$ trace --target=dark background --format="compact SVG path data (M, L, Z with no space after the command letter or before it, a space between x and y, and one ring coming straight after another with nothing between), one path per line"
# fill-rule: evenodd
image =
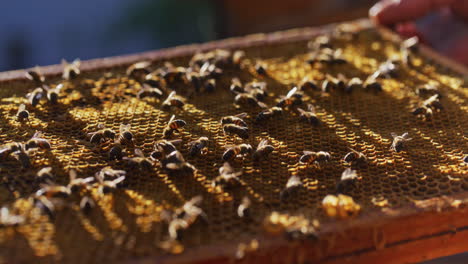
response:
M367 16L368 10L375 1L369 0L289 0L285 1L253 0L84 0L74 1L52 0L42 1L17 0L13 1L2 1L2 15L0 19L0 71L27 68L37 65L58 64L63 57L69 61L78 58L83 60L139 52L197 42L204 42L217 39L261 32L268 32L297 27L313 26L354 19ZM425 262L429 264L454 263L468 263L467 254Z
M84 0L74 1L52 0L42 1L17 0L13 1L2 1L1 7L3 12L0 18L0 71L32 67L36 65L58 64L63 57L69 61L78 58L83 60L138 52L197 42L204 42L217 39L260 32L267 32L296 27L317 25L366 16L368 9L374 1L368 0L290 0L286 1L248 0Z

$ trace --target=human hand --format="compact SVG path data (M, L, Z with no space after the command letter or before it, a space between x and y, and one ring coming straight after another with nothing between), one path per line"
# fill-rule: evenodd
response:
M372 7L369 12L370 17L375 23L393 27L398 33L405 37L418 36L422 42L431 46L440 52L463 64L468 65L468 1L464 0L382 0Z

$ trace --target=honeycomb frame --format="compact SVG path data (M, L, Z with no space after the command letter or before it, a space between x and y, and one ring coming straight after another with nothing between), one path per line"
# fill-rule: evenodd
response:
M63 248L74 247L66 238L78 234L74 232L66 236L67 226L59 226L70 218L70 212L59 216L52 223L40 218L42 237L26 236L33 226L2 231L0 238L3 246L0 255L6 262L24 262L35 260L42 262L58 261L77 262L98 262L121 259L136 262L183 263L187 262L214 263L231 261L239 243L255 238L260 242L260 249L248 255L241 261L252 263L275 261L285 263L318 261L329 263L339 263L345 260L354 263L371 263L384 259L389 263L393 261L418 261L464 251L468 248L467 216L468 212L464 205L468 198L466 190L466 168L457 170L455 158L451 157L440 160L442 173L461 180L453 185L454 191L442 192L439 188L435 194L407 196L413 198L401 202L397 196L394 201L389 197L392 207L384 208L370 205L369 199L361 215L356 218L344 221L329 220L321 215L320 241L288 241L281 237L272 237L259 231L255 226L259 225L259 221L240 230L232 230L234 225L223 225L223 221L230 221L226 215L233 216L232 209L239 198L217 193L213 199L227 204L224 208L207 209L208 216L215 215L216 223L211 222L210 233L227 233L225 238L208 240L211 244L200 238L203 231L199 224L194 232L199 235L181 255L166 255L157 250L154 244L146 248L138 244L140 240L155 243L154 238L160 236L164 228L152 226L151 221L160 221L155 216L163 206L173 206L192 197L209 183L180 195L182 200L173 197L155 196L151 199L143 199L154 188L163 184L155 184L139 189L140 193L132 191L132 187L145 184L133 178L125 197L108 197L107 200L116 199L111 210L104 209L94 220L99 223L101 230L92 225L90 220L79 216L75 225L82 226L88 233L88 239L95 248L87 258L80 258L84 251ZM188 56L200 50L210 50L215 48L246 49L248 56L260 57L281 64L281 60L270 55L274 51L282 51L282 56L291 56L304 51L304 43L315 35L331 30L334 26L317 29L301 29L275 33L257 35L134 55L83 62L81 69L86 78L95 79L111 69L120 72L131 63L142 60L151 60L157 65L166 60L186 65ZM355 129L367 120L361 121L338 111L334 112L333 103L318 101L320 115L329 125L338 120L349 124L337 124L328 128L341 136L328 139L333 143L326 150L338 157L346 152L346 147L365 136L369 142L379 137L385 139L377 149L378 154L388 153L389 135L377 135L370 129L362 133ZM262 196L269 206L276 210L297 213L309 203L318 203L321 198L332 191L339 169L333 169L333 179L327 179L325 172L300 172L306 181L307 191L321 193L309 202L280 204L276 198L279 185L273 190L264 191ZM457 121L462 126L467 119L466 108L466 91L451 91L452 79L461 80L460 74L467 74L466 70L423 47L421 53L427 61L437 65L435 72L428 73L442 75L440 82L445 85L444 90L450 92L450 100L460 104L462 115ZM79 110L64 116L56 115L55 127L60 131L75 131L63 133L60 140L52 138L52 143L60 142L71 134L82 140L80 133L89 124L96 125L101 117L115 128L122 122L134 122L134 115L128 116L118 109L136 107L137 102L130 100L130 104L116 106L113 111L125 115L113 123L113 116L100 112L83 122L77 118L77 125L69 128L59 124L59 120L80 116ZM23 77L24 71L0 73L1 98L6 98L16 94L15 103L21 101L21 95L32 86ZM283 141L289 141L302 146L290 151L283 146L290 165L299 157L299 149L323 147L312 142L304 142L304 138L320 133L313 129L292 135L293 139L284 136ZM102 153L93 152L86 163L75 158L71 161L64 159L60 161L68 168L74 168L89 174L105 165ZM410 180L401 175L421 175L411 172L411 165L397 154L404 172L399 171L396 179L387 185L414 185L417 189L425 185L414 179ZM17 123L10 120L4 122L20 133L10 137L1 137L1 144L13 140L24 140L36 129L43 129L47 135L47 125L42 127L33 121L33 128L21 129ZM357 30L370 30L389 42L399 41L392 34L382 29L374 30L367 20L349 23ZM156 127L144 126L143 131L151 130L156 139L165 123L159 119L167 120L170 115L166 113L158 113L155 117L158 123ZM202 133L217 134L219 129L216 124L221 116L217 109L209 121L208 132L192 129L191 133ZM458 158L467 151L466 134L457 139L458 147L450 155ZM61 72L60 65L41 68L48 78L55 80ZM143 134L135 131L137 141L147 155L153 145L142 138ZM204 112L190 104L195 116L180 112L180 116L192 119L204 116ZM119 214L130 214L135 211L134 222L126 224L119 220ZM214 167L208 176L201 175L188 184L199 184L217 173ZM17 188L24 188L19 197L30 191L27 180L18 180ZM392 192L392 188L373 183L377 194ZM256 128L253 144L262 138L271 136ZM293 166L282 170L284 185L289 175L297 169ZM346 138L348 134L356 135L339 146L339 150L335 150L333 144L339 142L340 137ZM293 81L285 81L272 89L278 94ZM41 152L34 164L45 161L54 156ZM317 206L304 214L309 217L322 214ZM46 114L33 110L33 119L48 118ZM178 188L176 180L165 177L165 184ZM66 183L66 174L64 170L59 172L59 183ZM282 126L297 126L297 120L290 118ZM139 114L151 111L154 107L150 101ZM452 143L438 136L444 142L434 147L439 149ZM289 47L301 47L291 55L285 54ZM451 179L447 178L441 185L452 189ZM181 135L185 142L192 138L185 130ZM2 196L2 202L13 202L12 197ZM222 145L215 148L217 157L222 153ZM78 151L73 147L65 146L62 151ZM192 161L196 167L203 167L202 161ZM424 126L423 122L410 118L411 122ZM316 179L325 183L326 188L320 188ZM402 106L400 97L391 102ZM4 113L11 116L13 112L2 107ZM424 151L432 162L437 158ZM270 47L264 53L257 51L262 47ZM419 81L424 81L424 76L415 74ZM220 94L206 96L215 100ZM397 129L397 125L393 122L389 129ZM272 126L267 129L282 130L277 126ZM247 163L247 173L254 168ZM429 137L420 131L419 138ZM123 205L131 204L131 198L134 204L125 209ZM89 161L96 162L91 167L87 168ZM378 169L378 173L385 174L385 169ZM6 170L7 179L13 172ZM3 99L3 105L13 102ZM336 157L334 165L338 166L339 161ZM29 258L41 254L45 257ZM60 240L60 244L48 240ZM18 252L25 252L24 256L19 256ZM245 179L252 184L254 179ZM18 232L26 237L17 237ZM4 240L13 237L13 242ZM107 231L105 225L107 220L109 225ZM41 247L47 247L46 251L41 251ZM36 248L32 247L34 243L39 243ZM269 211L263 208L263 215ZM339 102L338 106L343 107L343 102ZM126 230L139 233L134 235ZM208 112L212 106L205 107ZM138 210L146 211L140 215ZM59 233L58 237L50 232ZM375 95L363 95L371 98ZM445 123L439 126L451 126ZM425 132L433 133L429 128ZM220 112L227 113L226 108ZM70 145L77 144L71 140ZM267 173L272 171L265 167Z

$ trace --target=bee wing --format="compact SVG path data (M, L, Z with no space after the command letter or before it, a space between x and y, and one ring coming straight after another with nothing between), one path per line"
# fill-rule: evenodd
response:
M303 151L303 154L306 155L312 154L315 152L311 151Z
M77 58L71 63L77 68L79 68L81 64L81 60L78 58Z
M410 135L408 134L410 133L406 132L402 134L402 138L406 138L405 139Z
M351 169L352 168L349 168L345 169L342 173L341 178L342 182L344 180L353 179L357 177L357 175L356 171Z
M142 151L142 150L137 148L134 152L136 156L143 157L144 158L145 157L143 152Z
M41 138L43 134L41 133L43 132L37 131L33 134L32 138Z
M172 115L169 121L168 122L169 125L175 118L175 115Z
M296 108L299 113L302 114L307 112L301 108L297 107L299 108Z
M97 128L100 130L105 128L105 125L101 123L97 125Z
M308 111L312 113L313 113L317 112L315 111L315 107L311 104L308 104L307 108L308 106Z
M173 144L180 144L182 141L182 139L176 139L168 141Z
M168 96L166 100L168 100L175 96L176 94L175 90L174 92L173 90Z
M70 168L69 173L70 182L74 181L77 177L77 173L75 169L71 169Z
M129 124L123 125L125 124L121 124L119 129L120 133L122 133L126 131L129 131L131 127L131 125Z
M291 176L288 180L288 181L286 185L287 188L299 186L302 186L302 182L300 178L298 176L295 175Z
M296 86L294 87L290 90L286 96L286 98L288 98L295 94L297 92L298 88Z
M166 168L173 170L179 169L181 167L176 163L168 163L167 165L166 163Z
M236 115L235 116L235 117L244 118L248 115L247 113L243 112L244 113L240 113Z
M85 183L89 183L93 181L94 181L95 178L93 177L86 177L88 178L84 178L83 180Z
M57 85L54 89L58 94L64 87L64 84L61 83Z
M24 111L26 108L25 104L21 104L18 109L18 112Z
M220 171L220 174L224 174L233 172L234 170L230 163L228 162L224 162L223 166L221 167L219 171Z
M125 180L125 176L121 176L117 178L112 181L112 183L117 184Z
M258 106L265 109L269 107L264 103L259 101L258 101L257 102Z
M395 138L399 136L396 134L396 133L392 132L391 134L392 138Z
M260 141L257 147L257 149L259 149L264 146L268 144L268 139L264 139Z
M69 63L63 58L61 60L61 64L63 67L67 67Z

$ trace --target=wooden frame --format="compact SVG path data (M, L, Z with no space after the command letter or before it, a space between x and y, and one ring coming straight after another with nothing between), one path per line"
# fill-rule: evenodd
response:
M335 263L392 263L415 262L458 253L468 250L468 209L465 205L468 201L468 191L454 196L433 198L402 207L364 212L358 218L343 222L332 222L322 227L319 241L291 242L282 238L265 236L257 238L260 242L260 248L246 257L243 261L250 263L267 263L276 262L281 263L306 262ZM330 29L331 25L319 28L305 28L267 34L259 34L196 45L190 45L126 56L90 60L82 63L82 71L104 70L112 67L123 67L139 60L159 60L190 55L197 51L218 48L241 48L294 41L305 40ZM226 245L204 246L189 249L181 255L152 257L128 260L129 263L227 263L233 259L239 240ZM438 54L429 48L422 46L422 52L436 61L464 75L468 75L468 69ZM24 80L24 70L0 73L0 83ZM47 76L58 76L61 72L61 65L54 65L41 68ZM373 27L369 20L360 20L351 23L358 29L363 29ZM385 28L377 28L384 37L398 42L398 37Z

